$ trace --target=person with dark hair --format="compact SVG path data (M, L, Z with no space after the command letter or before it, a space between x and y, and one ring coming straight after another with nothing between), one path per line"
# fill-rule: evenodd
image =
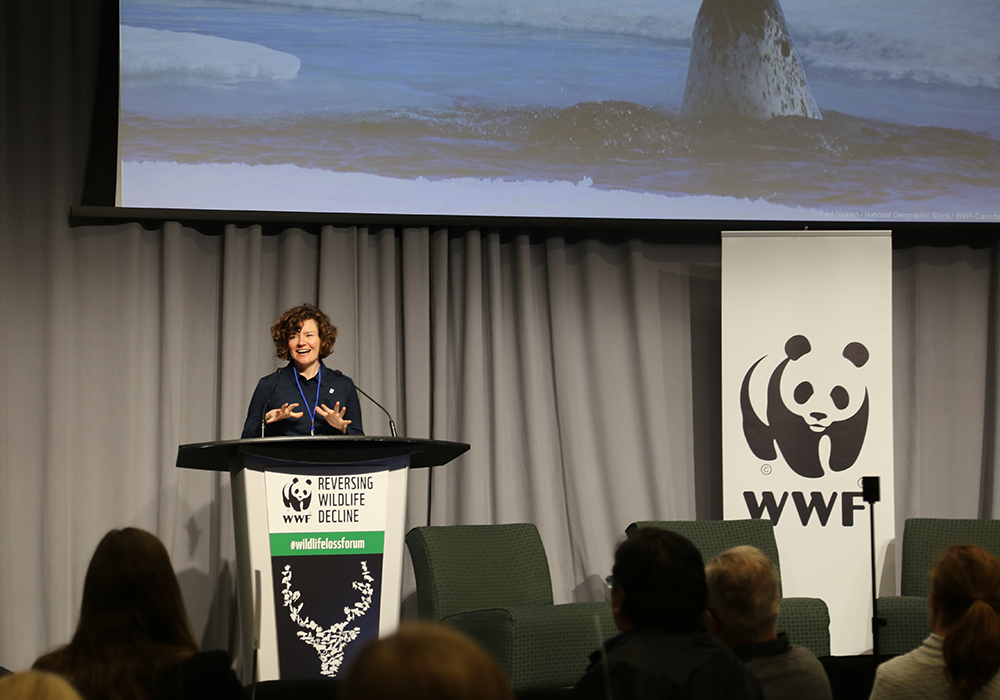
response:
M1000 564L1000 560L982 548L972 545L954 545L947 549L931 573L932 587L928 600L931 634L921 646L909 653L885 662L877 670L871 700L920 699L953 700L1000 700Z
M288 365L259 380L251 399L241 438L302 435L363 435L361 410L356 388L350 379L338 371L330 371L321 360L332 353L338 331L326 314L313 305L306 304L288 309L270 329L278 359L288 360Z
M706 568L709 596L706 617L709 629L724 645L733 650L759 681L766 700L798 700L803 697L815 700L832 700L832 688L822 664L808 649L790 643L785 633L778 634L776 626L780 610L779 576L777 567L761 550L750 546L738 546L712 557Z
M58 674L68 678L85 700L244 700L246 696L232 669L228 654L223 651L200 653L192 631L178 582L165 547L154 535L136 527L109 531L97 546L85 576L79 622L70 643L46 654L35 661L33 668Z
M656 528L642 528L621 543L616 550L611 580L611 605L616 625L621 632L590 657L591 665L572 691L570 698L585 700L605 700L609 697L623 700L698 699L755 700L763 697L757 682L736 656L708 633L704 619L708 596L704 564L699 550L682 535Z
M513 700L509 679L496 660L473 640L460 631L433 623L422 622L403 625L395 634L369 643L359 654L349 668L338 696L343 700Z

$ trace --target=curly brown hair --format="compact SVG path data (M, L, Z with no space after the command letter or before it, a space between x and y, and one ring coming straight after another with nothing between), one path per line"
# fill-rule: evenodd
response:
M338 331L337 327L333 325L329 317L317 307L310 304L304 304L285 311L270 329L271 336L275 344L277 358L287 361L291 359L289 348L289 340L298 333L304 323L311 319L316 322L321 340L320 355L322 359L332 354Z

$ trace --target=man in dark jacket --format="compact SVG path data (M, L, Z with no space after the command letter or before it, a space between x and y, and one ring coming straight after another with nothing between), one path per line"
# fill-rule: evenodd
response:
M656 527L639 530L618 546L612 571L611 606L619 633L591 656L591 665L570 696L575 700L680 700L694 699L759 700L763 697L757 682L736 656L708 633L704 618L708 597L704 563L699 551L683 536Z

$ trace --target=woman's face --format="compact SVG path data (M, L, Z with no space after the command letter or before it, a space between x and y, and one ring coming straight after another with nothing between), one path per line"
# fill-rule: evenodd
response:
M292 335L289 339L288 344L290 357L300 373L318 363L320 359L321 340L316 321L308 318L302 325L297 333Z

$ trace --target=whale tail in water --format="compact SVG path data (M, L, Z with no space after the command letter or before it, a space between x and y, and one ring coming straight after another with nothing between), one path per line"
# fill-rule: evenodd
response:
M742 116L760 119L792 115L821 119L821 112L811 92L785 23L783 12L777 0L703 0L695 23L690 61L681 112L682 117Z

